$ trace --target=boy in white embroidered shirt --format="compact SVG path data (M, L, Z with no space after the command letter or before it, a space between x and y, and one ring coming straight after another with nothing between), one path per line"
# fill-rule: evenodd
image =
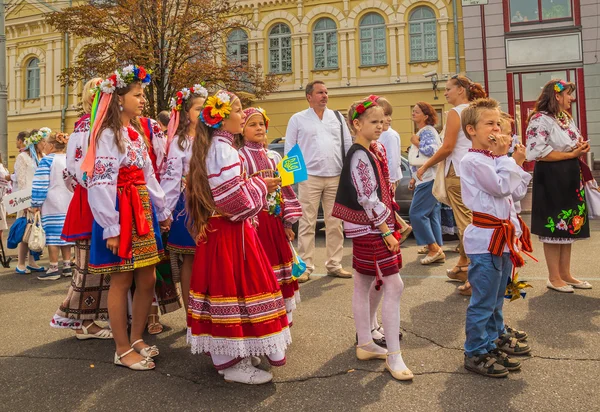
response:
M511 140L509 136L502 135L498 102L492 99L480 99L473 102L462 112L462 126L466 136L472 141L472 147L461 162L460 169L462 197L465 204L473 213L473 221L464 232L464 248L471 261L468 277L472 287L472 294L466 317L465 368L476 373L491 377L506 377L509 372L520 368L520 362L509 358L506 352L516 355L526 354L531 350L528 346L506 335L502 310L505 289L514 265L521 267L524 263L515 246L520 230L512 200L512 194L521 184L520 165L525 159L522 151L515 152L511 160L507 155Z

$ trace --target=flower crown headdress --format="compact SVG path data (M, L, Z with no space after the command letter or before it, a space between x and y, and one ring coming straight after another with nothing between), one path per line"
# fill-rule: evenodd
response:
M55 138L55 140L59 143L63 144L67 144L69 139L70 135L65 133L59 132L57 132Z
M46 139L49 137L52 132L50 128L46 127L42 127L35 133L31 135L24 140L24 143L26 147L32 146L38 144L41 140Z
M352 115L352 120L356 119L368 109L369 107L374 106L378 106L378 105L374 100L368 99L363 101L355 107L354 112Z
M197 95L204 98L208 98L208 93L206 88L204 87L205 83L201 82L200 84L196 84L192 87L188 88L184 88L177 92L175 97L171 98L170 105L170 109L177 111L181 111L185 102L193 95Z
M270 119L269 118L266 114L266 113L265 109L258 107L250 107L246 109L244 109L244 112L246 116L242 130L242 132L245 128L251 116L258 115L262 115L265 123L265 131L268 132L268 127Z
M554 84L554 90L556 93L560 93L565 90L565 88L569 85L563 80L561 80Z
M91 177L93 173L96 154L96 139L108 110L114 91L118 88L124 88L135 82L141 82L142 88L146 87L151 81L151 71L135 64L131 64L123 68L115 70L115 72L102 81L99 86L95 89L95 96L90 115L90 133L89 148L85 158L81 165L81 169L84 173L84 178Z
M214 95L209 97L208 97L200 114L199 118L205 125L211 128L217 129L221 127L223 120L228 118L231 112L233 103L239 98L234 94L225 90L221 90Z

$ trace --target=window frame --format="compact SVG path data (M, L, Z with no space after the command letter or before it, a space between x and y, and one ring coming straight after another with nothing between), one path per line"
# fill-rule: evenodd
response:
M544 24L571 21L575 21L575 4L574 0L568 0L570 7L570 16L566 17L553 18L549 19L543 19L543 11L542 4L543 0L537 0L537 4L538 10L542 10L542 14L538 12L538 20L533 20L518 22L512 22L512 0L503 0L507 3L508 11L508 23L510 27L514 26L518 27L523 26Z
M226 45L227 51L227 58L229 62L236 62L244 66L249 64L249 60L248 37L248 33L244 30L240 28L236 28L229 33L227 37ZM245 37L241 39L231 40L231 36L239 32L243 33ZM240 58L234 58L230 52L230 47L232 46L236 47L237 54ZM243 58L244 55L241 50L241 46L245 43L246 47L245 60Z
M408 30L410 63L414 63L435 62L439 61L439 56L437 24L437 19L434 10L430 7L423 5L413 9L409 15L408 22ZM436 53L435 58L425 58L425 52L426 48L425 41L425 23L430 23L435 22L435 49ZM411 25L420 25L420 32L419 36L421 41L421 50L423 57L422 59L417 59L413 58L412 39L413 34L411 34ZM433 14L433 18L415 20L411 21L411 17L416 11L421 9L428 9Z
M339 55L338 32L338 28L336 23L331 17L320 17L313 25L312 35L313 47L313 70L332 70L339 69ZM317 67L317 57L316 49L318 45L322 45L324 48L324 67ZM316 29L317 24L322 20L326 20L330 21L334 24L335 28L329 29ZM335 66L329 66L328 63L330 55L330 51L329 47L335 43L336 49L335 58L336 62ZM335 36L335 42L328 43L327 39L327 35L334 32ZM317 34L324 34L324 42L317 42L316 38Z
M28 60L25 69L25 82L26 100L36 100L40 98L41 90L40 79L41 81L40 70L40 59L35 56ZM37 62L35 67L31 67L31 65L34 61ZM34 75L37 77L32 77Z
M387 28L384 17L380 14L371 10L360 19L358 26L359 47L360 67L367 67L388 66L388 55L387 38L386 34ZM375 40L381 40L379 39L375 39L374 32L375 28L384 28L384 34L383 38L385 47L384 49L385 61L380 63L375 62L375 57L376 53L375 48ZM365 63L363 59L364 52L363 51L363 40L370 40L370 41L372 47L371 56L373 63ZM376 15L382 19L382 23L374 24L369 24L363 25L363 21L370 15ZM363 39L362 34L363 29L370 29L370 37L366 39Z
M267 37L268 45L268 55L269 73L274 74L288 74L293 72L292 40L291 37L292 34L290 26L288 24L281 22L276 22L270 29ZM282 54L283 48L281 42L282 38L290 37L290 44L289 48L290 52L290 66L289 70L283 70L283 58ZM271 60L271 39L278 39L278 48L277 46L279 60L278 65L279 66L277 71L272 71ZM281 26L286 27L289 32L284 34L279 33L275 34L272 33L275 28Z

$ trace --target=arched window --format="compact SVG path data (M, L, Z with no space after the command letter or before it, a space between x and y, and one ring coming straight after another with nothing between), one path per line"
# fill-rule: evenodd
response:
M314 69L327 69L338 68L338 55L337 32L337 27L334 21L329 18L320 18L315 24L313 30Z
M26 74L26 99L38 99L40 95L40 79L39 58L33 58L27 63Z
M227 55L229 60L232 61L238 62L244 65L248 63L248 35L244 30L240 29L234 29L229 35L227 39Z
M437 26L435 14L431 8L425 6L421 6L412 11L409 17L410 54L410 62L433 61L438 60L437 43Z
M381 65L387 63L386 42L385 30L386 32L385 22L382 16L376 13L367 13L361 20L359 25L360 31L360 47L361 65L365 66L372 65Z
M270 73L288 73L292 71L291 31L289 27L281 22L272 27L269 33L269 69Z

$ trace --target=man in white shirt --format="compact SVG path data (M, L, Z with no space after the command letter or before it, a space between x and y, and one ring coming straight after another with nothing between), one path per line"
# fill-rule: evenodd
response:
M304 157L308 173L308 180L299 184L298 197L303 209L303 215L299 222L298 251L307 266L307 271L298 279L301 283L307 281L314 269L313 258L315 246L315 235L317 215L320 204L322 201L326 228L327 259L326 266L328 275L345 278L351 278L352 274L342 268L341 263L343 255L343 228L340 220L331 216L336 195L344 158L353 142L344 116L327 108L328 92L324 82L317 80L306 85L306 97L310 108L293 115L288 123L285 142L285 154L298 143Z

